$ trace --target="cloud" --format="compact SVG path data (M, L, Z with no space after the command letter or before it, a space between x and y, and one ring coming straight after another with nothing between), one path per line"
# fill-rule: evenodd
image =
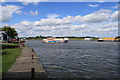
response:
M27 21L23 21L19 23L12 26L12 27L16 28L20 35L33 36L40 35L44 35L49 36L47 35L58 36L64 36L73 35L77 36L79 33L79 37L81 34L81 36L85 35L83 36L91 34L92 36L96 36L97 34L97 36L102 35L100 36L106 35L112 33L117 34L118 27L117 22L102 23L101 25L101 23L97 23L91 24L92 25L81 23L83 24L77 24L63 23L65 21L58 23L56 23L60 21L55 21L58 19L53 19L53 21L51 22L52 19L41 19L43 20L31 22ZM58 20L60 20L59 18Z
M109 12L111 12L111 10L104 9L100 9L100 10L94 12L90 14L83 16L77 16L75 17L78 22L91 23L98 23L106 21L109 21L110 16Z
M35 20L34 25L39 26L48 26L46 25L50 26L57 25L55 26L65 24L70 24L70 22L68 22L62 19L41 19L40 21L36 21Z
M29 14L32 15L39 15L39 14L38 10L35 10L35 11L23 12L21 13L27 15Z
M46 2L48 0L20 0L17 2L22 2L24 6L25 5L32 4L36 5L40 2Z
M0 2L5 2L7 0L1 0Z
M78 36L79 33L79 36L85 36L89 35L94 36L101 36L99 35L103 36L106 35L110 34L108 35L113 35L117 34L118 27L116 23L114 22L110 22L106 24L106 23L101 25L100 23L90 25L84 24L75 25L71 24L67 24L55 25L37 25L35 24L36 22L23 21L18 24L13 25L12 27L16 28L19 34L19 36L35 36L39 35L48 36L48 35L55 36L72 36L70 35Z
M111 16L112 20L115 21L113 20L118 20L119 19L120 21L120 17L118 15L120 12L120 11L115 11Z
M90 14L82 16L81 15L73 16L66 16L62 18L57 18L60 16L57 14L50 14L49 16L47 14L47 16L48 18L44 18L37 21L29 22L31 21L23 21L14 25L11 26L15 28L16 28L18 32L20 35L21 36L26 35L24 36L29 36L44 35L61 36L74 35L75 35L75 36L79 34L79 36L87 35L91 34L90 35L94 36L98 35L97 36L101 35L101 36L109 34L109 35L113 35L117 34L117 31L118 27L117 22L113 21L115 22L110 22L110 19L116 17L112 15L116 15L116 10L114 13L110 10L106 9L101 9L99 10L94 12Z
M101 9L95 12L100 13L109 13L113 11L109 9L108 9Z
M15 13L19 14L23 12L19 10L15 12Z
M84 22L95 23L97 23L106 21L110 20L108 19L110 16L110 15L106 13L94 13L87 15L83 17Z
M94 4L90 4L87 6L94 7L98 7L100 5Z
M106 2L103 0L99 0L101 1L97 1L101 3Z
M81 25L74 25L68 24L54 25L36 25L36 20L35 22L23 21L18 24L13 25L12 27L16 28L16 29L20 35L19 36L25 35L28 36L43 35L49 35L47 34L56 36L60 35L57 33L61 33L63 35L66 35L62 33L64 33L64 31L68 31L72 32L76 31L80 30L79 31L84 29L85 28L89 26L83 24Z
M49 14L46 16L50 19L54 19L59 17L59 15L55 14Z
M114 27L111 27L111 28L99 29L96 31L106 31L104 32L108 31L112 31L116 30L117 32L118 28Z
M38 15L39 14L37 10L35 11L30 11L30 14L34 15Z
M118 5L116 6L111 7L114 9L116 9L118 8Z
M101 3L106 2L119 2L119 0L96 0L98 1L94 0L1 0L1 2L30 2L28 3L35 2L47 2L45 1L50 2L103 2Z
M23 7L12 5L7 5L5 6L0 6L0 15L3 15L1 16L0 17L0 22L8 22L15 12L16 14L16 11L18 11Z

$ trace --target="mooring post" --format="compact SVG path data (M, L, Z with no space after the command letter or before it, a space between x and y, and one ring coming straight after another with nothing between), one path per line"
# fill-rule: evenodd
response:
M34 52L34 49L32 49L32 52Z
M33 60L34 55L33 57L33 54L31 54Z
M31 68L31 79L35 79L35 68Z

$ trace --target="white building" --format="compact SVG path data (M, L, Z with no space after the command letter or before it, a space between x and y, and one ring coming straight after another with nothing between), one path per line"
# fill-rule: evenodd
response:
M84 38L84 40L88 40L89 41L94 39L91 38Z
M6 33L4 32L6 31L0 31L0 42L7 42L8 41L8 37Z

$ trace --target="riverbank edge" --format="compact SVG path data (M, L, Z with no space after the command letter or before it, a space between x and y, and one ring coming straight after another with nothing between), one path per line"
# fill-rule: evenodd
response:
M38 60L40 60L34 50L27 45L24 45L26 46L22 48L22 51L20 55L16 60L8 71L2 79L2 80L11 79L42 79L40 78L44 79L47 79L47 76L45 71L42 65L41 61ZM33 67L34 69L32 72Z

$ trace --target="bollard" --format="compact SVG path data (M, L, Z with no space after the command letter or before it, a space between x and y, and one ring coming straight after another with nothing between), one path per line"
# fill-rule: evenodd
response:
M32 49L32 52L34 52L34 49Z
M34 59L33 53L32 55L31 53L32 59Z
M31 68L31 79L35 79L35 68Z

